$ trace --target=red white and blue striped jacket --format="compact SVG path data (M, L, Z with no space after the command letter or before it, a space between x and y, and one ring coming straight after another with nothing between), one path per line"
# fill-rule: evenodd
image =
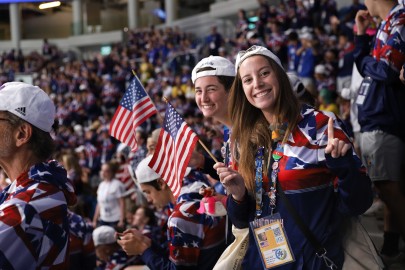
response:
M341 244L341 225L345 216L353 216L361 214L368 209L372 202L371 180L366 176L364 168L356 154L352 151L340 158L333 158L329 155L324 155L328 140L328 117L334 117L334 137L349 143L349 139L344 131L342 124L333 113L318 111L307 105L303 105L300 119L284 147L284 152L279 164L278 180L287 197L304 222L327 250L327 254L340 269L343 263L343 250ZM313 247L297 225L277 192L275 212L280 214L295 258L293 263L283 265L277 268L281 270L290 269L308 269L315 270L326 269L323 260L317 257ZM233 224L238 228L246 228L255 217L255 201L251 195L247 195L242 203L236 202L229 196L227 203L228 215ZM251 229L249 234L249 245L243 263L243 269L263 269L259 253ZM262 217L270 215L269 199L266 192L263 193Z
M5 189L0 194L0 269L67 269L68 265L69 237L69 228L67 212L67 206L75 204L76 200L73 186L68 179L66 170L55 161L51 161L47 163L40 163L33 166L27 171L23 173Z

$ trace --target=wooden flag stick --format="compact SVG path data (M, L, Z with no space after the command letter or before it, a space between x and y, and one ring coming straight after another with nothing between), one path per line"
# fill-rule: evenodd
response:
M218 161L216 158L207 147L201 140L202 139L198 139L198 141L200 144L213 160L217 163ZM163 97L163 100L167 103L169 102L167 98L165 97Z
M213 160L217 163L218 161L216 158L206 146L199 138L198 141L200 144L205 150Z

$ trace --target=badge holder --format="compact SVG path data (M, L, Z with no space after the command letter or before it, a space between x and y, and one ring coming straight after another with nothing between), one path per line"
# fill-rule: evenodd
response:
M277 214L257 219L249 223L253 233L257 248L258 248L262 263L265 269L270 269L296 261L295 260L293 253L291 250L290 244L285 231L283 227L283 221L278 212Z
M365 77L362 82L359 88L358 95L356 99L356 104L361 105L363 104L369 92L370 86L372 85L373 81L370 77Z

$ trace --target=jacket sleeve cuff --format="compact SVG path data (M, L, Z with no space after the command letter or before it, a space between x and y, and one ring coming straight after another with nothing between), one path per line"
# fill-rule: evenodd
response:
M229 195L227 201L227 207L228 215L232 223L233 224L238 228L247 228L249 225L249 197L247 191L246 191L245 195L241 201L235 200L232 195Z

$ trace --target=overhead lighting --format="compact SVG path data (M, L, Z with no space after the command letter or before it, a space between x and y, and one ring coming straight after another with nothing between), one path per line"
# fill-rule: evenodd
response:
M59 1L52 1L54 2L50 2L44 3L39 5L39 9L44 9L57 7L61 5L61 2Z

